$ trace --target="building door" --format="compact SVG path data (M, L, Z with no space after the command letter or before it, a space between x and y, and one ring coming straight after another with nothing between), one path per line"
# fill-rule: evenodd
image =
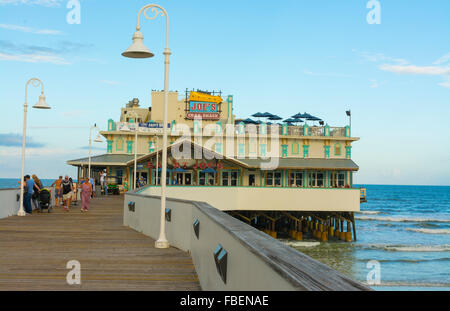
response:
M248 185L252 187L256 185L255 182L256 178L255 180L255 174L250 174L249 177L249 181Z

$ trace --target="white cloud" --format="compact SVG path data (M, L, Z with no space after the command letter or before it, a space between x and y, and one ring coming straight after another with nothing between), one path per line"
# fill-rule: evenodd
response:
M450 53L448 53L446 54L434 62L432 63L435 65L440 65L446 63L450 60Z
M450 88L450 82L442 82L437 84L439 85L446 88Z
M355 49L352 50L352 51L365 60L371 62L388 62L395 63L399 65L407 65L409 62L407 60L400 58L396 58L384 55L383 53L375 53L364 51L359 51Z
M70 65L71 63L65 59L59 56L47 54L40 54L36 53L32 54L18 54L14 55L12 54L0 53L0 60L7 61L13 61L31 63L48 63L60 65Z
M59 35L63 34L62 32L58 30L42 29L35 29L28 27L16 25L8 24L0 24L0 28L9 30L25 32L26 33L30 33L44 35Z
M371 82L371 83L370 87L373 88L378 88L379 86L379 82L378 84L377 80L373 79L369 81Z
M80 152L77 150L65 148L26 148L26 156L48 156L69 155ZM7 147L0 150L0 156L5 157L17 157L21 156L22 152L22 147Z
M401 65L396 65L384 64L379 66L380 69L384 71L388 71L400 74L405 74L428 75L441 75L450 74L450 67L428 66L421 66L409 65L405 66Z

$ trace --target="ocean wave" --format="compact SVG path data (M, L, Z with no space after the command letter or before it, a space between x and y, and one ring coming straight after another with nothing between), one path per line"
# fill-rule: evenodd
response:
M450 234L450 229L434 229L416 228L408 228L407 231L411 231L416 232L430 234Z
M378 217L362 216L355 216L355 219L361 220L378 221L399 222L427 222L446 223L450 223L450 219L441 219L435 218L437 219L428 218L424 218L416 217L418 218L410 217L394 217L382 216Z
M440 245L399 245L379 244L369 244L365 245L362 245L363 248L372 249L381 249L387 251L410 252L443 252L450 251L450 245L446 244Z
M377 259L378 262L383 263L416 263L435 262L446 261L450 261L450 258L448 257L442 257L442 258L422 259ZM369 260L370 259L365 259L359 258L361 259L356 259L360 262L368 262Z
M380 214L382 212L376 211L361 211L357 212L357 214L361 214L372 215Z
M285 242L288 246L295 247L314 247L318 246L322 243L318 242L312 242L294 241L287 241Z

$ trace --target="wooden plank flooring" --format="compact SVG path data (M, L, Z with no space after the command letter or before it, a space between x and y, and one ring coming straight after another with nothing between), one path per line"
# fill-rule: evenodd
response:
M123 196L107 196L109 197L96 199L91 202L91 209L89 213L80 213L80 206L73 206L70 212L65 212L60 208L53 209L53 213L35 213L31 216L21 217L12 217L0 220L0 290L132 290L190 290L201 290L190 255L174 248L164 250L154 249L154 240L123 226ZM81 285L67 285L66 276L69 271L65 266L69 260L78 260L81 265Z

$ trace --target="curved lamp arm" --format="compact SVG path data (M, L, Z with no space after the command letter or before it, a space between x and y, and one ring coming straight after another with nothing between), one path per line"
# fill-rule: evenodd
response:
M141 8L141 9L138 14L137 21L137 26L135 30L140 31L141 28L140 23L140 18L142 13L144 13L144 17L149 20L153 20L157 18L159 15L167 17L166 18L166 48L168 51L169 47L169 17L166 10L162 7L156 4L150 4ZM147 12L150 8L151 10L154 15L152 16L147 15Z
M38 87L41 86L41 94L44 94L44 85L42 81L40 79L36 78L32 78L26 83L25 90L25 105L27 105L27 93L28 87L31 83L34 87Z

